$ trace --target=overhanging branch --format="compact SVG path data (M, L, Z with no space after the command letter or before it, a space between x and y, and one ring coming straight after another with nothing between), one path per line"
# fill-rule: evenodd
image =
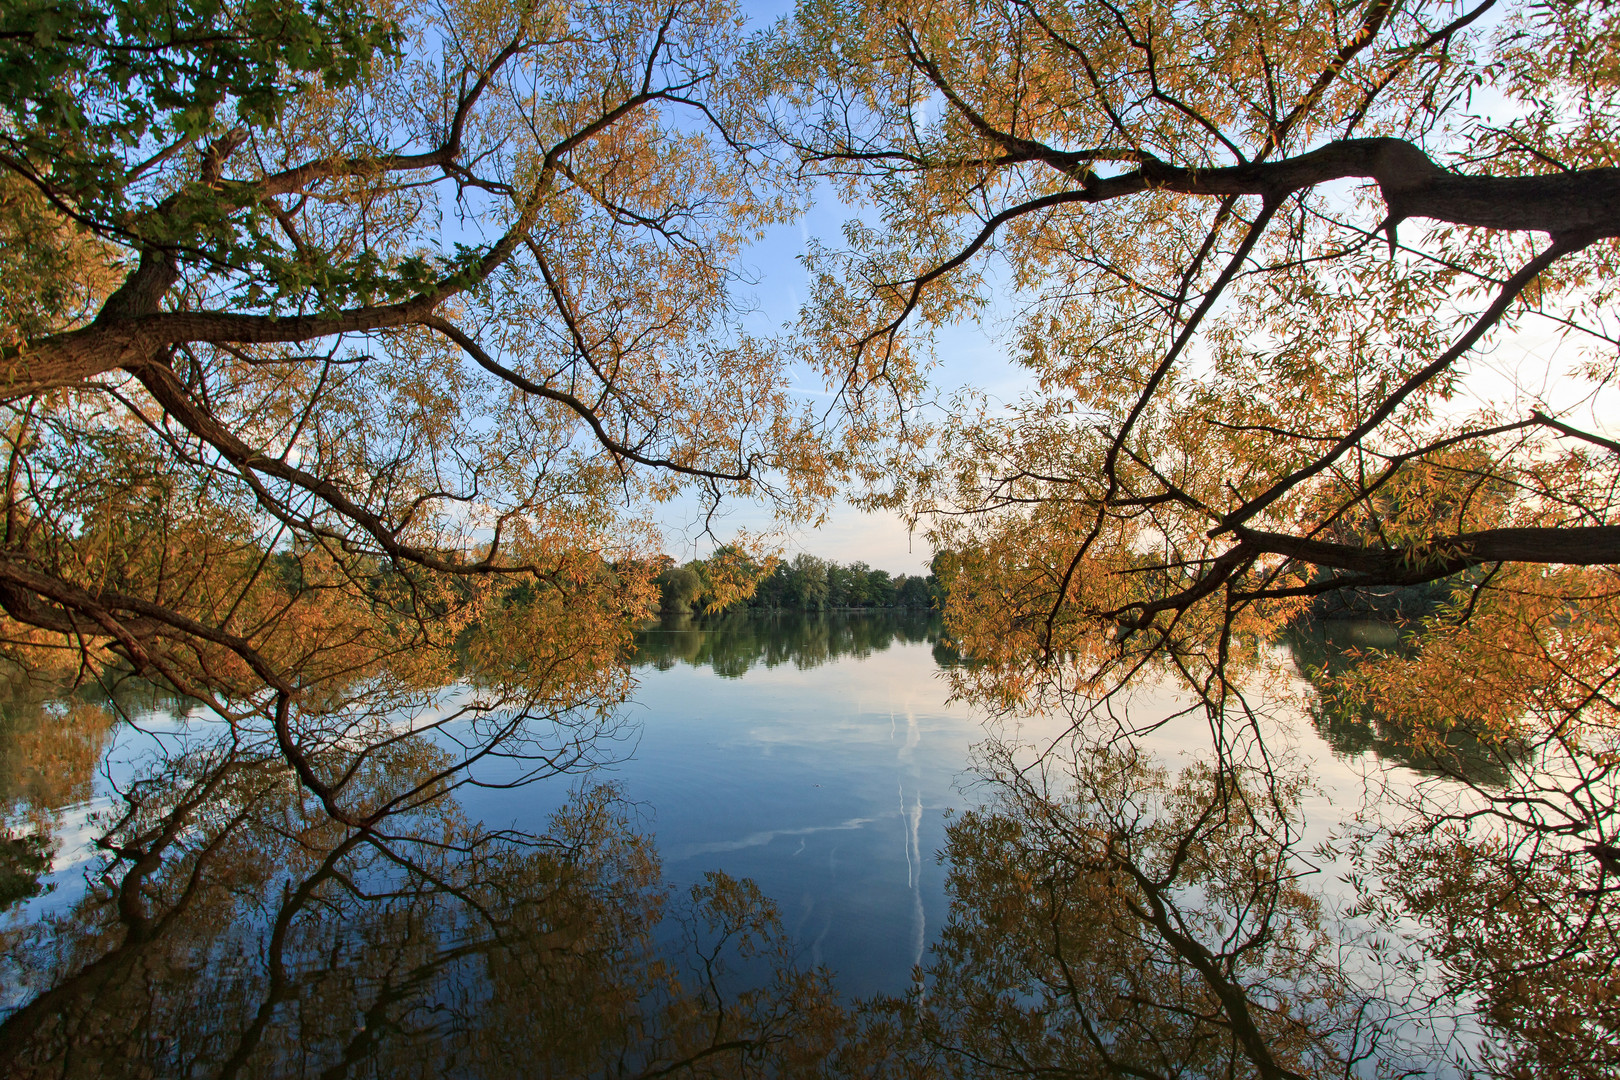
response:
M1233 530L1241 548L1255 554L1277 554L1302 563L1363 574L1369 584L1415 584L1444 577L1481 564L1500 562L1585 566L1620 565L1620 525L1552 527L1512 527L1433 537L1422 544L1404 548L1369 547L1311 539L1240 527Z

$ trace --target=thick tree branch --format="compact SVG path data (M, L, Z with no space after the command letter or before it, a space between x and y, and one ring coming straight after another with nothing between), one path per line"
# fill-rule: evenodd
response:
M391 329L419 322L442 303L476 286L505 264L534 226L564 156L639 108L670 96L666 90L649 90L620 101L548 148L534 183L511 225L471 268L451 274L421 289L416 296L394 304L363 306L333 313L285 317L224 312L155 311L156 302L176 278L172 255L151 251L93 324L0 352L0 399L12 400L59 387L79 385L101 374L146 363L168 346L195 341L246 344L297 343L349 333ZM409 155L370 161L370 168L417 169L442 158L443 148L421 158ZM302 167L300 183L351 166L329 161ZM296 189L278 182L252 189L257 197Z
M1416 145L1403 139L1381 137L1339 140L1291 158L1210 168L1176 166L1144 155L1137 168L1112 176L1088 176L1075 201L1099 203L1154 190L1206 196L1253 196L1281 199L1300 191L1339 180L1364 179L1378 183L1392 220L1420 217L1453 224L1511 231L1540 231L1556 237L1574 234L1590 235L1593 239L1620 235L1620 169L1608 167L1530 176L1461 175L1444 170ZM1028 140L1018 140L1021 150L1069 176L1082 175L1099 156L1096 150L1069 152L1048 148L1038 153Z
M1503 562L1591 566L1620 565L1620 526L1512 527L1438 536L1411 548L1383 548L1337 543L1239 527L1233 530L1241 548L1255 554L1276 554L1313 565L1356 572L1365 576L1368 584L1413 584L1441 578L1484 563Z

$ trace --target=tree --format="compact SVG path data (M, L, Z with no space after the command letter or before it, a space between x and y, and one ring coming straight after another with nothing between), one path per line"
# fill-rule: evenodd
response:
M802 553L794 557L790 564L788 594L791 602L804 610L820 610L828 604L830 569L829 564L814 556Z
M1496 11L1499 4L1243 6L1214 0L1189 7L1098 3L824 4L806 6L798 40L783 53L797 107L780 125L807 164L877 203L885 227L853 230L851 250L823 255L816 331L883 371L883 358L909 324L938 325L971 311L991 290L983 257L998 255L1006 288L1027 299L1018 352L1040 389L1020 404L950 425L942 465L902 491L914 508L976 512L938 525L941 540L1016 551L1009 609L1017 643L1058 649L1065 619L1162 636L1206 599L1240 609L1351 585L1409 584L1495 563L1606 565L1620 562L1620 534L1603 495L1620 443L1497 393L1483 410L1454 405L1479 345L1536 324L1574 335L1594 365L1612 344L1600 316L1613 290L1620 178L1612 165L1614 15L1606 5L1561 2ZM1396 477L1419 478L1421 514L1392 514L1385 497ZM1511 119L1493 124L1469 92L1488 79ZM1329 535L1345 519L1361 521L1357 540ZM1588 390L1608 385L1601 366L1588 371Z
M774 345L733 332L730 258L756 231L793 213L793 192L754 148L738 94L739 23L726 3L368 5L280 0L24 0L0 12L0 233L6 240L0 355L6 485L0 592L7 646L28 665L51 653L71 679L124 668L168 683L243 728L269 732L306 786L342 817L349 765L321 773L310 750L334 730L358 746L471 670L483 691L472 712L543 718L610 708L627 686L621 662L632 620L652 605L648 503L686 488L770 498L788 517L810 512L837 479L821 429L786 393L785 361Z
M854 566L846 567L829 560L826 566L827 589L826 594L826 606L833 608L847 607L856 602L856 591L859 587Z
M674 614L690 614L704 589L703 581L693 564L673 567L660 574L657 582L661 591L661 609Z
M872 606L885 607L894 606L897 586L886 570L872 570L867 577L867 596Z
M819 253L816 304L803 329L849 354L869 385L910 377L903 344L995 300L1019 310L1015 349L1035 388L1010 406L966 408L944 422L939 455L898 468L886 499L932 521L935 545L959 554L947 616L954 638L988 663L962 673L970 691L997 705L1053 692L1097 698L1144 672L1160 672L1203 696L1218 727L1246 721L1235 683L1265 663L1256 645L1324 593L1444 582L1433 663L1405 665L1403 688L1380 699L1397 712L1420 704L1431 727L1484 717L1500 737L1539 741L1581 731L1580 753L1597 770L1620 736L1613 686L1620 444L1601 428L1599 401L1612 392L1620 194L1615 10L1598 3L1343 4L963 2L897 5L874 1L805 5L795 39L776 48L782 76L775 126L803 164L873 205L882 224L851 225L846 249ZM1581 795L1563 826L1614 835L1616 799ZM1490 678L1457 684L1462 656ZM1524 643L1505 652L1495 635L1507 624Z
M902 575L897 591L897 603L901 606L909 608L924 609L930 607L932 602L929 578L918 575Z

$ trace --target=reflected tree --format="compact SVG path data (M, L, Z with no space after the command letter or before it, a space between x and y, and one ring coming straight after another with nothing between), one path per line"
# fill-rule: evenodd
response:
M42 694L45 688L35 681L14 689L11 699L0 706L0 820L7 826L0 844L0 910L39 894L57 848L53 834L61 826L64 807L87 804L92 792L94 776L115 722L114 711L93 701Z
M177 755L128 786L122 812L107 821L85 895L40 923L6 930L7 980L30 996L0 1022L0 1065L9 1076L282 1076L290 1074L423 1076L755 1076L792 1074L824 1052L841 1019L824 974L798 968L772 906L750 885L714 873L678 899L663 886L650 841L630 827L623 804L607 789L585 790L551 818L544 837L485 831L461 817L452 798L390 813L363 830L332 820L278 759L217 743ZM373 758L356 781L377 805L444 768L416 743ZM685 928L660 934L660 922Z
M1474 1003L1488 1037L1472 1063L1480 1074L1506 1077L1561 1076L1592 1078L1612 1076L1620 1064L1620 1012L1615 1005L1620 989L1615 960L1620 950L1613 899L1615 868L1585 851L1571 851L1522 826L1503 826L1484 800L1457 800L1453 815L1438 816L1432 792L1423 810L1366 847L1369 876L1377 874L1381 889L1364 899L1364 907L1383 929L1410 935L1413 921L1423 930L1408 955L1409 962L1437 965L1441 973L1431 991L1437 1011L1456 1001Z
M667 617L655 627L646 627L637 635L635 664L647 663L664 671L678 663L710 667L723 677L740 677L758 663L770 668L789 663L802 670L816 667L843 656L863 658L890 648L894 642L920 643L937 641L941 630L938 618L922 611L879 613L741 613L699 618Z
M1303 881L1314 869L1299 850L1299 790L1272 770L1190 767L1174 775L1131 748L1073 741L1035 765L1018 766L1004 746L984 764L996 794L949 826L948 846L950 917L913 991L905 998L876 1003L848 1057L854 1074L870 1067L885 1075L994 1076L1289 1077L1339 1075L1378 1048L1383 1033L1377 1006L1345 976L1320 903Z

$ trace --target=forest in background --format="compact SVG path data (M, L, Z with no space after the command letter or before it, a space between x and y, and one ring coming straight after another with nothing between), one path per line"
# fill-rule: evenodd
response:
M711 557L678 565L672 557L664 555L655 582L659 589L661 613L674 615L762 610L818 611L845 608L939 608L944 597L939 571L955 557L936 554L929 575L891 574L859 560L845 565L802 552L790 560L774 559L762 567L737 548L729 545L719 548Z

